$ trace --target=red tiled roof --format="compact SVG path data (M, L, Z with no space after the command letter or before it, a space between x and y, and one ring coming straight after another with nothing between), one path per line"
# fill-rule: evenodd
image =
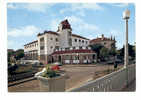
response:
M52 31L43 31L45 32L41 34L40 32L37 36L40 36L45 34L49 34L60 35L56 32Z
M95 42L108 41L113 41L111 39L107 38L103 37L105 38L98 38L90 40L90 43Z
M73 34L72 35L72 36L80 38L89 40L89 39L79 35Z
M84 49L81 49L77 50L72 50L60 51L56 51L53 53L51 54L53 55L60 54L73 53L96 53L94 51L86 49L82 50Z
M64 29L71 29L71 25L69 23L67 19L61 22L63 30Z
M49 34L59 35L57 32L49 31L46 32Z

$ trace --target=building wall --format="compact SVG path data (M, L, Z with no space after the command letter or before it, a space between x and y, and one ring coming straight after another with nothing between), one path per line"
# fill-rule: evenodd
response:
M49 55L53 53L55 48L57 47L55 46L59 46L59 36L57 35L51 34L47 34L47 42L46 40L47 53L45 53Z
M24 46L24 52L26 52L36 50L38 49L38 42L33 42L35 43L28 44Z
M32 42L34 43L30 43L24 46L24 49L25 59L30 60L37 60L38 58L38 42Z
M38 37L38 42L39 46L38 49L38 53L39 57L38 58L41 62L45 63L49 61L49 55L53 53L55 48L56 48L57 45L59 48L59 40L58 35L53 34L49 33L39 36Z
M98 44L100 44L109 49L113 48L112 47L112 43L113 44L115 45L115 41L111 40L107 40L107 41L93 42L92 41L91 45ZM114 47L115 47L115 46L114 45Z
M71 40L70 41L71 37L71 30L69 29L64 29L62 30L61 30L57 33L59 33L59 44L61 48L66 48L71 46L71 42L70 44Z
M88 46L89 44L89 40L80 38L78 37L72 36L72 45L73 47L84 46Z

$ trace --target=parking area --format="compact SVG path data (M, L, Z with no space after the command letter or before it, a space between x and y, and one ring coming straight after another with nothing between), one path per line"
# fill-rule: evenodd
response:
M88 81L92 80L94 76L94 73L99 71L103 71L107 69L113 69L113 65L104 65L98 64L94 64L92 65L65 65L61 67L62 69L66 71L66 72L69 77L66 81L66 89L69 90L69 89L78 87ZM38 80L33 80L29 81L16 85L8 87L8 91L11 92L38 92L40 91L39 82ZM121 65L117 67L122 67L122 65Z

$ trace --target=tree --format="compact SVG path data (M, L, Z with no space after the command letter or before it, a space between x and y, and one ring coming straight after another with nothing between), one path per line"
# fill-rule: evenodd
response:
M14 55L14 51L9 51L8 49L7 53L8 51L8 62L10 62L10 57Z
M24 50L22 49L17 49L19 50L15 51L15 56L16 60L20 60L19 59L24 57Z
M107 58L109 54L109 50L107 48L103 47L100 51L100 58L103 60L105 60L106 56Z
M97 54L98 59L100 56L99 57L100 53L100 50L105 46L103 46L100 44L93 44L95 45L90 45L90 46L94 52L95 51Z
M133 45L128 44L128 50L129 56L130 56L134 59L135 59L136 53L135 46ZM119 50L118 51L119 56L123 59L124 57L124 46Z
M115 56L117 53L115 48L111 48L109 51L109 55Z

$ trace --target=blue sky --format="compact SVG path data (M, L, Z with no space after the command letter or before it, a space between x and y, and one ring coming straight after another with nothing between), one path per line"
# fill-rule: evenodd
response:
M121 48L122 47L124 43L125 31L125 22L122 18L122 12L128 8L131 12L131 16L129 20L129 43L134 44L135 40L135 5L130 3L129 4L117 3L8 3L7 6L7 24L8 30L7 28L8 34L8 48L14 49L18 49L23 48L23 45L27 43L37 39L37 35L40 31L40 34L46 30L57 31L57 28L60 22L65 19L68 19L71 25L72 29L72 33L73 33L84 36L90 39L96 38L101 36L103 33L106 37L115 36L117 42L116 44L117 48Z

